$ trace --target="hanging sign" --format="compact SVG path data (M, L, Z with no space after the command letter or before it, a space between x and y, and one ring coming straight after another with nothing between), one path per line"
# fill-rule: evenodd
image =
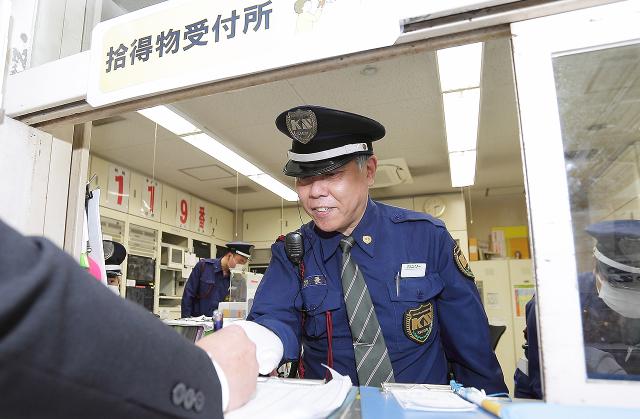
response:
M122 167L111 164L109 166L109 176L107 186L107 197L106 195L104 206L113 209L125 212L128 212L129 198L130 171Z
M176 226L181 228L188 229L190 228L190 226L191 196L182 192L178 191L177 194L176 205L177 203L176 222Z
M330 57L392 45L401 33L399 13L392 3L379 0L355 0L347 1L325 0L171 0L99 23L92 32L91 61L87 102L94 107L238 76Z

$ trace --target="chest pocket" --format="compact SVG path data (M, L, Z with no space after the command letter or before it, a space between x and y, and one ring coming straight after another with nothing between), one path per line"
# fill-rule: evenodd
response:
M203 264L200 277L198 293L196 298L202 299L207 298L211 295L215 288L215 273L213 268L207 264Z
M342 302L341 290L332 290L328 285L312 285L303 288L301 291L302 301L302 309L306 314L304 329L307 336L311 338L318 338L326 336L326 321L325 312L340 309Z
M423 277L411 278L400 278L397 285L395 280L387 282L389 295L391 301L398 302L425 302L439 294L444 287L443 282L438 273L430 273Z
M397 286L395 280L387 282L389 297L393 303L394 319L393 330L402 331L394 334L393 342L396 350L401 352L415 350L425 350L436 338L439 332L435 297L443 290L444 284L438 273L430 273L423 277L399 279Z

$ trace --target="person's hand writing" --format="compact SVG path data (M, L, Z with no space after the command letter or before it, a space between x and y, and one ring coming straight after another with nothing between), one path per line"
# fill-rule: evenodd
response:
M197 341L196 345L208 352L223 370L229 385L229 403L226 411L231 411L245 404L255 392L258 373L258 365L256 357L256 346L247 336L243 329L232 325L222 329Z

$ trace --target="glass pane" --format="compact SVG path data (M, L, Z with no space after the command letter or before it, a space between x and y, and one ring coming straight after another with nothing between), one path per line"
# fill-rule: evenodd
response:
M568 180L580 294L587 374L591 378L640 380L640 122L640 80L638 70L640 63L640 46L636 44L561 56L554 58L554 69L560 114L567 176Z

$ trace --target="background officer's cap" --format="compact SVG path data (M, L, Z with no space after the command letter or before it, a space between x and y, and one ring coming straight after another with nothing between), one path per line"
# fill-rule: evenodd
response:
M247 243L239 241L235 241L226 244L227 249L233 253L238 254L247 258L250 258L254 245Z
M103 248L105 263L105 270L108 276L117 276L121 275L121 265L125 258L127 254L125 247L120 243L114 241L108 240L103 240Z
M614 220L592 224L586 228L586 232L595 238L597 242L594 248L594 254L599 269L607 278L612 285L628 288L635 288L640 287L640 220Z
M344 165L358 155L373 155L371 143L385 136L385 128L378 122L366 117L351 113L317 106L305 105L288 110L279 115L276 120L276 126L283 133L293 139L291 148L288 153L289 160L283 170L286 175L296 177L309 177L329 172Z

